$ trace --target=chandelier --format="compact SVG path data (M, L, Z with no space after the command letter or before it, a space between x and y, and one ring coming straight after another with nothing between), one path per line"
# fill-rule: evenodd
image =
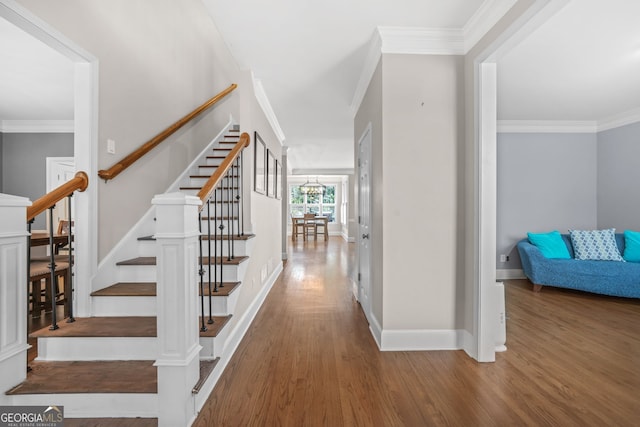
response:
M326 186L318 182L317 176L315 183L310 182L308 178L306 183L300 186L300 190L302 194L309 195L324 195L326 190Z

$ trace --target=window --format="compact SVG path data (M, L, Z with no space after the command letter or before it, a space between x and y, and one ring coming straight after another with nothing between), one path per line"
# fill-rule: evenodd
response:
M327 216L329 219L329 223L336 223L336 185L326 185L326 190L324 195L318 194L306 195L301 192L300 185L289 185L289 191L290 198L289 201L289 208L291 216L301 216L305 213L313 213L317 215Z

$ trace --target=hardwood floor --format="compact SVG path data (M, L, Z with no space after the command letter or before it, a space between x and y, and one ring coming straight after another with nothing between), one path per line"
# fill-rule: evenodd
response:
M195 423L197 427L228 426L530 426L639 426L640 420L640 300L616 298L546 287L539 293L532 293L530 282L521 280L505 282L507 306L507 352L497 354L496 364L478 364L461 351L419 352L379 352L372 338L363 314L352 296L348 275L355 264L353 246L338 238L330 238L328 242L298 240L289 247L289 261ZM64 424L96 427L157 425L156 419L67 419ZM44 315L30 323L30 331L45 326L50 319ZM30 360L36 355L34 349L29 352Z
M517 426L639 426L640 420L640 300L614 298L549 288L533 294L527 281L506 282L508 351L498 354L496 363L479 364L460 351L414 352L379 352L358 304L352 296L347 271L354 266L353 244L347 244L340 238L330 238L328 242L299 240L290 246L289 261L193 426Z

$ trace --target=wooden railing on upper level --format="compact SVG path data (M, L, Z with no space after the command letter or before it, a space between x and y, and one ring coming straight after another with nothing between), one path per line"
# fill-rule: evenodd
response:
M100 170L98 173L99 177L107 181L114 178L174 133L190 121L215 104L236 88L237 84L231 84L228 88L211 98L200 106L170 126L121 160L106 170Z
M76 191L83 192L88 187L89 181L88 175L84 171L80 171L75 174L75 177L48 193L33 202L31 206L27 208L27 221L30 221L38 215L54 205L58 202Z
M245 132L241 134L240 138L229 153L208 180L198 193L197 195L203 203L199 210L204 208L206 200L208 200L216 187L232 166L234 162L240 154L242 150L250 145L250 136Z

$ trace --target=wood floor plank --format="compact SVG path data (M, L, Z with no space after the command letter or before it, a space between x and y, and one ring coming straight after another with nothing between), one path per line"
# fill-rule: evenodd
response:
M198 427L219 426L440 426L505 426L509 425L582 426L637 426L640 419L640 300L608 297L545 287L540 293L533 293L529 281L509 281L506 285L507 315L507 352L497 354L495 363L478 363L462 351L404 352L379 352L360 307L353 299L349 275L354 263L353 245L331 237L328 242L300 241L289 244L289 261L194 424Z

